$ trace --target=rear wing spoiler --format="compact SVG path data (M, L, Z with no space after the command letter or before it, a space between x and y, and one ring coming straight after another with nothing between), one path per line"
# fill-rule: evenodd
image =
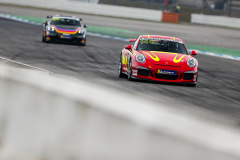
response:
M132 39L130 38L129 42L136 42L136 39Z

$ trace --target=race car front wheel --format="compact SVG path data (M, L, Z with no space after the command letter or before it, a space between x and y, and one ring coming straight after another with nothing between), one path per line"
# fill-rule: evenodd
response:
M130 58L129 63L128 76L128 80L131 81L132 80L131 75L132 77L132 60Z
M187 86L194 87L196 86L196 83L194 84L187 84ZM198 73L197 72L196 82L197 82L198 77Z
M51 42L46 40L46 36L43 35L42 38L42 42L48 43Z
M124 78L125 75L122 73L122 53L120 56L119 69L119 76L120 78Z

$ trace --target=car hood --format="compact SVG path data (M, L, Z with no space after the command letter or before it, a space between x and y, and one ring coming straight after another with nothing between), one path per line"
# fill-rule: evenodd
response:
M153 64L158 65L175 66L181 66L186 63L186 60L191 56L187 55L178 53L165 52L155 51L138 51L138 53L140 53L144 55L147 61L152 63Z
M79 26L75 26L63 25L52 25L56 27L56 28L62 30L60 29L71 30L75 30L79 29Z

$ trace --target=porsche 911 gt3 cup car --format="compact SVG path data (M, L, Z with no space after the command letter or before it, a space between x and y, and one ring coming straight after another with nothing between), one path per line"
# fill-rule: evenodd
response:
M79 44L85 46L86 44L86 29L87 25L82 25L81 23L81 19L78 18L73 16L66 16L56 15L54 16L47 16L47 18L52 18L49 23L46 21L43 26L43 32L42 41L45 42L53 42L70 43Z
M198 55L194 50L189 54L182 40L174 37L158 36L143 35L138 37L138 39L130 39L130 42L136 42L133 46L129 45L125 46L121 53L120 57L119 70L119 77L124 77L124 75L127 75L129 80L134 79L139 79L159 81L166 82L172 82L183 83L194 87L197 83L198 71L198 62L193 56Z

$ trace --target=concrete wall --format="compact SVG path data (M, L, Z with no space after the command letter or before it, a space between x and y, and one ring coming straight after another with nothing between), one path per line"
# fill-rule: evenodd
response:
M93 82L88 82L81 80L72 80L53 76L47 72L37 71L31 71L24 69L18 69L0 66L0 160L7 160L85 160L147 160L145 159L157 160L161 159L168 160L235 160L240 158L240 131L229 128L223 128L217 125L212 126L210 122L205 122L171 109L167 106L147 99L144 97L98 85Z
M181 6L181 5L188 6L198 7L198 8L202 7L202 0L179 0L175 1Z
M9 4L19 5L24 6L28 6L47 9L53 9L57 10L74 12L81 13L95 14L98 15L111 16L129 18L139 19L146 20L157 21L161 21L162 16L162 12L160 11L145 9L126 7L99 4L89 3L77 1L72 1L46 0L0 0L0 3Z
M221 16L202 15L200 14L192 14L191 17L191 23L202 24L208 25L221 26L225 27L240 28L240 18L225 17Z
M62 1L76 1L81 2L94 3L98 3L100 1L98 0L59 0Z

